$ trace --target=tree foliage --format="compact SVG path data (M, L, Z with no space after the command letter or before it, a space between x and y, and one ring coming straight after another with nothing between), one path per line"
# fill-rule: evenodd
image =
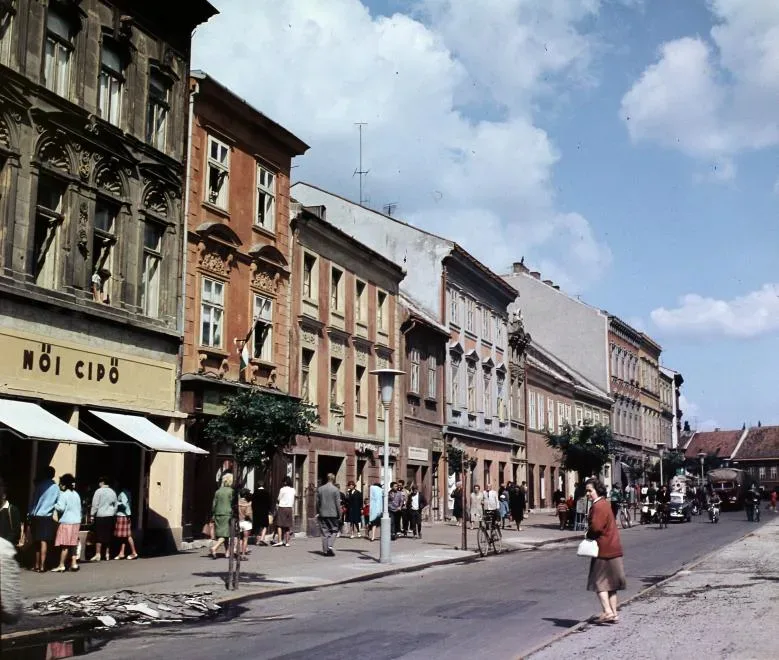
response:
M295 399L254 390L245 390L227 399L225 411L206 425L205 434L213 443L223 443L231 447L236 462L242 467L255 467L263 470L268 469L275 454L291 446L298 435L308 435L318 420L318 416L313 408Z
M619 443L614 439L610 427L585 421L581 427L573 426L566 422L557 434L551 432L547 433L547 445L558 450L562 453L561 467L567 470L575 471L581 480L600 473L604 465L610 461L610 457L619 449Z

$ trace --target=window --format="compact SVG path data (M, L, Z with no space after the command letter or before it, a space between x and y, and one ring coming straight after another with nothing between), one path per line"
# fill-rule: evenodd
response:
M383 292L377 292L377 327L378 331L386 332L386 302L387 294Z
M230 149L226 144L209 135L208 140L207 184L206 197L208 202L224 209L228 209L229 174L230 168Z
M493 319L492 315L489 310L483 307L482 312L482 338L488 341L492 341L492 331Z
M275 174L266 169L258 164L257 169L257 213L256 224L261 227L270 231L273 231L275 227L275 185L276 179Z
M777 467L778 466L774 465L769 467L769 473L770 477L768 477L772 480L776 480L777 476Z
M356 279L355 286L355 321L364 323L366 319L365 308L365 295L366 283Z
M449 322L458 326L460 322L459 318L460 316L459 309L459 294L456 290L450 289L449 292L450 309L450 313Z
M563 425L565 421L565 404L561 402L557 402L557 428L558 432L562 430Z
M545 398L543 394L537 393L537 417L536 428L539 430L545 430Z
M315 271L316 257L310 254L304 254L303 267L303 294L306 299L316 299L316 282Z
M758 471L758 477L760 480L764 480L766 476L766 471L765 466L759 466Z
M470 413L474 413L476 410L476 381L475 377L476 373L476 366L470 362L467 367L467 408Z
M156 71L152 70L150 73L148 99L146 141L152 146L161 151L165 149L166 128L169 109L168 92L170 87L168 80Z
M342 311L342 300L341 291L343 276L343 272L336 268L332 268L331 273L331 289L330 293L331 297L331 310Z
M528 394L528 424L531 429L536 429L536 393L531 390Z
M73 30L70 22L54 9L50 4L47 17L46 28L45 58L44 71L44 83L47 88L59 95L67 98L69 94L71 57L74 49L73 38Z
M554 432L555 430L555 402L550 396L547 400L547 417L546 422L548 430Z
M494 317L495 329L495 341L498 346L503 346L504 342L504 327L502 319L498 316Z
M593 417L595 424L600 424L600 412L596 410L593 414Z
M301 398L304 402L312 403L312 366L315 354L313 350L307 349L302 349L301 356L301 386L300 390Z
M363 414L364 410L363 393L364 389L363 387L366 368L363 366L357 365L355 371L355 414L359 415Z
M437 365L435 356L428 354L427 359L427 372L428 376L427 385L427 397L433 399L437 398Z
M488 372L484 372L483 388L484 386L483 395L483 411L486 419L492 416L492 411L493 407L492 403L493 399L492 394L492 375Z
M122 91L124 80L121 57L117 48L111 44L104 42L102 46L101 57L101 65L99 83L99 100L98 104L100 115L103 119L117 126L120 124L121 113Z
M580 428L583 424L584 417L583 416L583 410L582 406L577 405L575 409L576 421L576 425Z
M330 364L329 400L331 409L341 409L338 402L340 383L340 370L342 362L339 358L331 358Z
M453 407L460 405L460 388L459 377L460 361L452 361L451 366L451 390L450 392L451 402L450 402Z
M12 30L16 12L7 10L0 12L0 63L11 67L11 44L13 37Z
M602 424L607 427L610 426L610 418L609 414L605 413L602 413Z
M203 277L201 295L201 346L222 348L222 329L224 310L224 283Z
M163 228L153 223L147 222L144 227L143 271L140 291L141 307L144 315L151 317L157 317L159 313L160 267L162 257L161 248L163 233Z
M587 421L592 421L593 416L593 412L591 408L589 407L585 407L584 412L584 419Z
M419 394L420 390L420 367L421 357L419 349L413 347L409 352L410 369L409 376L409 388L411 393Z
M95 301L109 304L111 300L111 292L110 288L113 266L113 248L116 243L115 228L117 213L116 206L108 202L98 199L95 206L93 241L93 264L91 282L93 297Z
M273 362L273 301L260 295L255 295L254 300L253 319L254 323L253 346L253 357L267 362Z
M572 408L571 404L565 404L565 421L569 424L573 421L572 418Z
M38 179L37 200L32 267L32 273L35 283L40 286L53 289L57 284L57 268L59 253L57 236L59 227L64 219L63 210L63 201L66 189L65 184L51 177L41 174Z
M471 332L474 332L475 312L475 301L469 298L466 301L466 318L465 329Z
M496 413L498 417L501 421L505 421L507 419L506 410L505 387L505 376L501 374L498 374L497 379L497 390Z

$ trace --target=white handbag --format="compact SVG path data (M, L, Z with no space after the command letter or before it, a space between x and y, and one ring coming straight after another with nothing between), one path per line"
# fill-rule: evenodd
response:
M577 549L577 556L597 558L599 553L598 545L596 541L584 538L580 543Z

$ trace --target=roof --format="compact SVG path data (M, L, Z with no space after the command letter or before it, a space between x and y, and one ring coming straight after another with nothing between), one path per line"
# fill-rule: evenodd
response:
M400 304L407 308L411 317L416 319L449 338L450 334L449 329L445 326L439 323L432 314L425 310L422 305L417 302L410 296L404 292L400 292L399 299Z
M556 369L551 365L530 353L527 354L527 366L546 374L560 381L573 385L573 379L561 370Z
M735 457L740 460L761 459L779 459L779 426L767 426L763 427L751 427L748 431L746 437L738 448Z
M685 454L686 458L697 458L698 453L702 452L708 455L714 455L720 458L727 458L731 457L738 444L743 433L742 429L733 431L721 431L695 432L690 439L685 449Z
M579 389L584 391L590 395L601 398L609 402L613 402L613 400L606 391L603 390L583 376L577 371L555 355L550 351L533 340L530 345L528 358L532 358L532 351L535 350L559 370L566 375L565 378L571 382Z
M217 89L219 100L229 104L231 100L243 106L250 114L254 115L258 124L275 135L277 139L290 149L292 155L302 155L309 149L309 145L304 142L290 131L276 122L260 111L230 89L202 70L190 70L190 76L198 80L200 84L211 84Z

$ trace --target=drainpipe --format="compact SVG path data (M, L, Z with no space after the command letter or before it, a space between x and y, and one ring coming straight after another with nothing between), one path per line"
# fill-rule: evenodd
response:
M186 297L188 266L187 260L188 238L188 227L190 196L192 133L195 98L199 91L199 84L194 82L189 95L187 127L187 143L185 165L182 233L181 258L181 301L179 306L178 327L181 337L178 355L175 400L176 410L181 410L181 378L183 370Z

